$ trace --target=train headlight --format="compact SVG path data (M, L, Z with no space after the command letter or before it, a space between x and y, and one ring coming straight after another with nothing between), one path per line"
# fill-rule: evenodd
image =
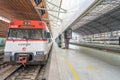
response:
M36 55L44 55L44 52L40 51L38 51L37 50Z
M11 56L12 54L12 52L5 52L5 56Z

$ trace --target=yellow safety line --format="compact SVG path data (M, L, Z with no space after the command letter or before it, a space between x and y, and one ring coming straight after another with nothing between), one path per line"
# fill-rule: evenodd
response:
M65 60L71 71L75 78L75 80L80 80L79 76L78 75L73 68L67 59L67 58L64 57Z

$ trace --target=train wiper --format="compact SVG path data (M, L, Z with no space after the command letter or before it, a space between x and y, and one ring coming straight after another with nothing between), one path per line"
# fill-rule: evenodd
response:
M14 41L14 39L12 38L13 43Z
M25 39L27 42L28 43L29 38L28 38L25 36L22 38Z
M13 37L9 37L8 40L12 40L14 43L14 38Z
M25 36L24 35L23 39L27 40L29 39Z

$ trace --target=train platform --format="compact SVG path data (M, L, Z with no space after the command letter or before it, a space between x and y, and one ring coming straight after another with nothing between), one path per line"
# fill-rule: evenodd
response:
M88 43L76 42L72 42L70 43L75 45L88 47L101 49L106 50L117 52L120 52L120 45L116 45L108 44L102 44Z
M120 59L120 55L113 52L109 52L103 51L98 50L86 47L82 47L74 45L70 45L70 49L65 49L57 48L59 47L55 44L54 43L53 47L51 59L50 64L50 68L48 78L48 80L119 80L120 78L120 67L119 63Z

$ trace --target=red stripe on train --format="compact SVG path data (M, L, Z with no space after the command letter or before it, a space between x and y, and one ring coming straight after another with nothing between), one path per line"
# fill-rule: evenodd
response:
M8 42L46 42L48 40L5 40Z

